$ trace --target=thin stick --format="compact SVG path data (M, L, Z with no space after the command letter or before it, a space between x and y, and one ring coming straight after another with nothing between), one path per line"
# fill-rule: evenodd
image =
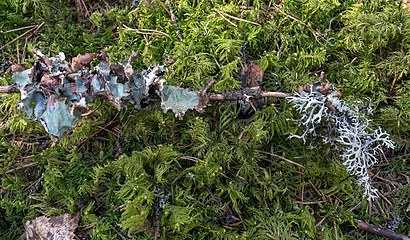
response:
M275 92L263 92L261 95L261 97L267 97L284 98L288 97L292 95L291 93ZM17 93L20 91L19 90L16 86L10 85L8 86L0 86L0 93L9 93L7 94L13 93ZM224 94L212 93L210 95L210 100L220 101L227 100L231 100L234 98L226 98ZM208 85L206 89L206 92L210 91L209 90ZM215 81L211 81L210 83L212 87L212 85L214 82Z
M201 159L191 156L183 156L179 158L179 159L183 160L187 160L195 162L202 160Z
M25 59L27 44L27 42L28 38L25 38L25 43L23 49L22 58L21 62L24 63Z
M14 172L14 171L26 168L32 167L37 165L39 163L35 162L31 162L33 163L29 163L15 168L9 170L4 173L8 174Z
M302 205L314 205L324 203L327 201L296 201L294 202Z
M317 189L313 183L309 180L308 182L309 182L316 193L323 201L326 201L326 199L324 195Z
M391 239L400 240L410 240L410 237L402 234L397 233L388 229L381 228L369 223L361 221L362 220L356 220L356 222L358 226L359 229L369 232L373 234Z
M294 94L289 93L277 92L265 92L261 94L261 97L268 97L283 98L289 97L293 95Z
M0 50L4 49L7 46L13 43L18 40L32 31L36 31L44 25L44 22L39 25L37 25L37 28L32 28L28 30L22 34L18 36L12 40L2 46L1 46Z
M179 28L177 23L177 19L174 13L174 11L171 3L170 0L167 0L166 3L168 5L169 11L171 18L172 21L174 26L175 26L178 37L181 42L183 39L182 34Z
M326 216L320 220L315 226L317 228L319 226L326 220L327 216Z
M44 24L44 22L43 22L35 29L34 30L27 38L29 38L39 30Z
M224 95L224 94L213 93L209 95L210 100L218 101L239 99L243 97L241 96L230 96L229 98ZM288 97L292 95L291 93L275 92L264 92L259 96L262 97L271 97L280 98L284 98Z
M28 30L15 38L12 40L3 45L0 49L2 50L3 49L7 46L13 43L22 37L26 35L32 31L33 30L35 29L33 28L29 30Z
M5 62L6 61L5 54L4 50L2 46L3 46L3 44L0 38L0 47L2 55L3 62Z
M288 14L281 9L277 4L274 4L273 6L275 10L276 10L287 17L301 24L306 26L307 24L301 20L296 17L292 16L293 15Z
M13 32L26 29L33 28L37 27L39 25L31 25L29 26L22 27L14 29L13 29L3 32L4 34Z
M90 14L86 5L84 1L83 0L79 0L82 2L79 4L82 4L84 8L85 12L85 16L84 14L85 17L90 17Z
M119 235L122 240L125 240L130 239L125 236L114 227L112 225L111 227L117 234L118 235Z
M257 26L261 26L261 24L254 22L244 19L229 15L229 14L222 12L218 10L216 10L217 12L226 16L233 19L244 22L252 24Z
M16 42L16 46L17 56L18 61L17 62L18 64L22 63L20 61L20 55L19 46L18 42Z
M210 90L216 81L215 79L212 79L205 88L204 91L205 93L209 93Z
M89 115L93 113L97 110L99 109L102 104L102 102L100 102L98 106L94 109L87 112L88 113L81 114L81 117L84 117Z
M235 27L237 27L237 25L225 17L221 12L217 10L218 13L222 18Z
M284 157L277 155L273 153L263 151L259 150L255 150L258 152L268 155L278 158L287 162L295 165L300 167L304 169L304 166L300 164L290 160Z
M333 220L333 229L335 233L335 240L339 240L338 234L337 231L337 227L336 222L337 221Z
M166 33L161 31L149 29L134 29L129 27L125 25L124 24L122 30L133 31L140 34L151 35L163 35L168 37L170 36Z
M171 16L171 13L170 12L162 2L163 1L157 0L154 1L158 3L159 3L162 8Z

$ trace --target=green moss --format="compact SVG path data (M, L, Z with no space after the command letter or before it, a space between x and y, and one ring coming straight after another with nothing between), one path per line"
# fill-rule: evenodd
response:
M134 65L137 70L168 60L175 60L165 77L169 84L200 89L211 79L217 80L213 91L233 90L241 87L237 77L244 60L244 45L247 60L260 64L265 71L262 85L266 90L291 92L299 85L313 82L322 70L326 72L328 80L335 83L349 101L365 99L375 108L374 122L389 131L398 144L395 152L386 152L389 161L383 161L375 170L385 181L375 178L375 184L379 184L392 205L383 203L384 214L374 205L369 207L355 181L343 168L338 149L311 141L311 146L289 136L301 130L291 120L297 114L284 102L270 100L252 116L242 116L235 102L213 103L204 114L188 112L182 121L175 119L172 113L163 113L157 103L138 112L131 107L119 112L109 104L96 102L91 108L97 110L81 121L73 132L57 143L49 139L39 124L25 118L17 109L18 94L0 96L0 235L5 239L17 239L24 233L23 223L40 215L56 215L69 212L79 212L81 217L79 235L97 239L118 239L122 235L137 239L152 239L158 230L162 239L297 239L301 237L313 239L333 239L336 235L341 239L378 239L354 229L354 219L369 220L379 224L395 215L403 220L397 231L406 234L410 229L404 224L409 192L407 158L409 127L408 60L410 15L391 1L374 1L358 4L354 1L285 0L281 2L251 1L251 10L240 8L248 1L197 1L189 0L171 1L183 36L180 42L168 12L156 0L150 5L142 1L140 8L132 7L131 1L84 1L91 12L86 16L75 1L27 0L5 0L0 2L0 16L1 44L10 42L25 31L6 31L34 24L45 23L27 42L26 63L32 62L31 49L38 48L51 55L63 50L69 59L80 53L107 51L112 62L123 61L132 51L139 51L139 56ZM26 41L22 38L4 48L0 58L17 62L16 42L19 46L20 58ZM164 196L157 189L171 194L159 215L158 201ZM10 84L10 76L6 74L0 81L1 86ZM141 34L142 29L157 30L160 34ZM305 167L300 167L276 156L284 157ZM140 31L126 30L126 26Z

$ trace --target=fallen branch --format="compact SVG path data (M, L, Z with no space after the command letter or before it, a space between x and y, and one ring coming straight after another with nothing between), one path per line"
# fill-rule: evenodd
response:
M249 85L241 90L237 91L221 93L208 93L216 80L211 80L206 87L198 91L165 84L163 76L166 72L165 67L161 65L155 65L139 73L132 69L133 54L124 62L110 65L107 57L100 57L100 62L94 69L90 69L89 60L80 62L74 69L65 59L65 55L61 52L57 57L49 58L38 51L34 51L37 60L34 66L25 70L13 71L13 79L21 94L18 108L26 112L27 116L39 120L47 132L58 138L71 131L81 117L81 113L88 108L88 104L102 97L106 98L119 110L130 105L134 105L135 109L141 109L153 99L160 100L161 107L164 112L172 111L177 118L181 119L189 109L203 114L210 101L238 100L244 113L252 108L255 112L258 102L266 97L284 98L294 106L300 117L297 121L304 129L301 135L292 134L290 137L302 139L305 143L308 138L320 136L325 143L332 143L340 145L343 150L341 156L348 172L353 175L358 177L358 183L364 187L364 194L369 201L378 197L377 189L373 188L370 179L369 169L377 163L379 156L383 155L384 149L394 149L394 143L390 138L388 133L379 128L374 130L368 127L369 120L362 116L359 112L358 107L348 105L340 99L341 95L330 83L324 83L324 72L314 83L299 87L297 93L269 92L263 92L258 84ZM9 93L18 92L15 86L5 86L0 89L2 93ZM271 155L303 168L303 166L278 155ZM322 134L322 126L332 131L325 135ZM77 59L89 59L87 54L77 56Z
M291 93L277 92L259 92L261 93L257 95L250 89L246 89L240 91L221 93L210 93L209 98L209 100L214 101L235 100L239 100L247 97L260 98L268 97L279 98L284 98L288 97L292 95ZM13 85L9 85L5 86L0 86L0 93L7 94L19 93L19 90L17 86ZM210 91L209 90L208 86L204 92L208 93Z
M410 237L402 234L400 234L388 229L381 228L369 223L361 221L362 220L356 220L356 222L358 226L359 229L366 231L379 236L384 237L391 239L398 240L410 240Z

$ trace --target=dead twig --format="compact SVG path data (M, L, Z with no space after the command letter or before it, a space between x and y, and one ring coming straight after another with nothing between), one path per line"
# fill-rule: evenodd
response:
M303 205L315 205L327 202L325 201L295 201L295 203Z
M327 202L327 200L325 196L317 189L313 183L309 180L310 181L308 181L316 193L322 200L323 201Z
M373 234L391 239L400 240L410 240L410 237L402 234L397 233L388 229L381 228L374 225L360 220L356 220L356 221L358 228L365 231Z
M235 92L219 93L213 93L209 95L210 100L218 101L229 100L236 100L243 99L247 97L256 98L271 97L280 98L284 98L288 97L292 95L291 93L275 92L260 92L256 91L253 89L243 89L245 90Z
M87 116L93 113L99 109L102 104L102 102L100 102L98 106L94 109L87 112L88 113L81 114L82 118L83 117Z
M256 150L257 152L272 156L280 159L292 164L302 168L304 169L304 166L300 164L290 160L286 158L273 153L263 151L259 150Z
M210 91L210 90L216 81L215 79L212 79L205 88L204 91L205 93L209 93Z
M38 26L39 25L29 25L31 26L27 26L14 29L8 30L3 32L3 34L5 34L13 32L27 29L32 28L34 28Z
M20 166L17 167L9 170L5 172L7 174L11 173L15 171L27 168L36 166L39 163L35 162L31 162L33 163L30 163Z
M125 25L124 24L122 29L128 31L133 31L139 34L148 35L161 35L165 36L170 37L167 33L157 30L147 29L134 29L129 27Z
M269 97L284 98L292 96L294 94L289 93L277 92L263 92L261 95L261 97Z
M94 227L98 224L95 223L90 223L92 224L88 224L78 228L80 229L78 230L85 231Z
M20 64L21 64L20 59L20 54L19 45L16 41L16 45L17 59L18 59L17 63Z
M220 16L229 23L235 27L237 27L237 25L228 19L219 11L217 11Z
M245 90L243 91L239 91L231 94L211 93L209 97L211 101L212 100L219 101L228 100L232 100L239 99L243 98L243 94L247 94ZM291 93L275 92L262 92L259 97L267 97L284 98L288 97L292 95ZM7 85L9 86L0 86L0 93L17 93L20 91L19 90L16 86L12 85ZM209 92L209 90L208 85L205 90L205 92ZM213 80L212 84L210 81L211 87L214 82ZM252 89L248 90L251 91ZM248 95L251 94L250 92Z
M171 17L171 20L176 29L177 35L180 41L184 40L183 39L182 34L179 28L177 23L177 19L174 13L174 11L171 3L170 0L167 0L166 3L167 4L169 9L169 13Z
M183 160L187 160L195 162L202 160L201 159L191 156L183 156L179 158L179 159Z
M251 21L244 19L233 16L218 10L215 10L221 15L223 15L232 19L234 19L238 21L249 23L257 26L261 26L262 25L256 22Z
M327 218L329 216L326 216L320 220L315 226L316 228L322 224Z
M118 211L126 206L127 205L123 204L113 209L113 212L117 212Z
M170 12L161 0L155 0L155 2L156 2L168 13L171 17L171 13Z
M339 240L339 238L337 232L337 227L336 222L337 221L333 220L333 228L335 235L335 240Z
M0 47L0 50L2 50L7 46L13 43L23 37L31 32L35 32L39 29L44 25L44 22L39 25L35 25L31 28L18 36L12 40L6 43Z

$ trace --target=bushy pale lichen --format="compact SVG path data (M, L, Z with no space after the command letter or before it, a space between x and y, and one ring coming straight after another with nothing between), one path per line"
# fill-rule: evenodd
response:
M301 116L297 121L305 129L301 135L292 135L291 137L301 138L305 143L308 137L318 137L317 130L324 128L328 130L327 134L321 134L320 138L326 143L337 144L341 149L341 157L344 161L343 163L349 173L358 177L358 183L364 187L364 194L368 200L374 200L377 196L377 189L373 188L371 184L371 179L370 168L375 165L382 154L384 148L394 148L394 144L387 133L380 128L373 130L369 127L369 120L361 116L357 107L350 107L339 99L340 93L335 90L331 84L323 85L321 80L311 85L307 85L302 91L287 98L294 106Z

